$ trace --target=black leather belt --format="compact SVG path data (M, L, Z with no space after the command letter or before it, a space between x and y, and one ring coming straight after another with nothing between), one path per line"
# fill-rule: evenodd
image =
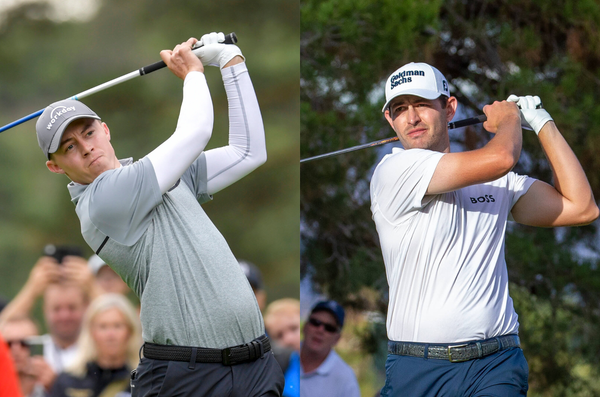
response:
M221 363L224 365L234 365L255 360L263 356L263 354L270 351L271 347L269 339L266 334L248 343L242 345L220 349L155 344L146 342L143 347L144 356L150 359L204 363Z
M518 335L507 335L480 341L475 341L458 344L444 344L446 345L405 342L388 341L388 353L392 354L426 358L448 360L452 362L461 362L484 357L501 350L520 346L520 341Z

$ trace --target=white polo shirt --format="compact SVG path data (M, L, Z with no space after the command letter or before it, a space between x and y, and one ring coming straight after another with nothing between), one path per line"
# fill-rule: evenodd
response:
M385 156L375 169L371 182L371 209L379 236L389 287L389 305L387 319L387 331L389 340L428 343L450 343L483 339L518 332L518 318L508 291L508 277L504 253L505 231L511 208L536 179L511 173L495 181L471 186L448 193L425 196L429 183L443 153L422 149L406 150L394 147L392 154Z
M73 363L78 351L78 345L75 343L67 348L64 349L55 344L50 334L43 335L44 353L44 358L56 374L60 374Z
M300 370L300 397L360 397L360 389L353 370L349 365L344 362L334 350L331 350L327 357L319 367L313 371L305 373L301 365Z

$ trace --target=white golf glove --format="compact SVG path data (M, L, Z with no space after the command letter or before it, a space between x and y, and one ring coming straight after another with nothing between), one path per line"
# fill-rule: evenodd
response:
M507 100L509 102L515 102L520 109L522 121L534 130L537 135L546 123L553 120L547 111L541 107L541 99L537 96L523 96L519 97L515 95L510 95Z
M223 44L226 36L221 32L217 33L213 32L208 34L203 35L199 41L203 46L193 50L194 54L199 57L204 66L217 66L222 69L228 62L236 56L240 56L245 59L240 50L236 45L230 44Z

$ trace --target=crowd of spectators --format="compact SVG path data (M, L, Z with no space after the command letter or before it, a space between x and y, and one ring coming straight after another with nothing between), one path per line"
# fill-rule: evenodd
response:
M132 303L131 292L125 282L101 259L95 255L87 259L73 251L64 256L42 255L33 267L26 282L14 298L4 306L0 304L0 373L3 379L0 396L31 397L59 397L73 395L126 397L131 395L129 380L130 371L137 366L142 342L138 307ZM267 298L259 268L250 262L239 260L240 265L247 277L263 313L266 333L270 337L274 353L285 376L284 397L339 395L346 397L358 396L358 386L351 368L342 361L333 349L340 337L344 319L344 309L334 301L323 301L314 306L304 326L304 340L301 344L300 300L292 298L277 299L266 306ZM32 311L39 299L41 304L46 334L40 335L42 328L33 317Z
M27 280L16 296L0 310L0 334L4 341L2 345L11 360L2 361L3 350L0 349L0 368L2 379L10 379L13 374L18 386L18 395L13 391L5 393L0 388L0 396L47 397L58 397L80 393L77 395L129 397L129 372L137 366L139 350L142 344L138 310L127 297L129 290L126 284L96 255L86 260L77 247L58 247L48 246L31 270ZM32 311L40 300L46 333L41 335L41 327L33 318Z

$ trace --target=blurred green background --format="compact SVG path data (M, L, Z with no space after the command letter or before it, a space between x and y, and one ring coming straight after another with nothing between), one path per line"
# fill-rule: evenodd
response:
M237 183L215 195L213 201L204 205L205 210L229 243L236 257L255 263L262 271L269 301L286 296L299 298L299 6L297 1L262 0L256 1L228 0L216 2L179 0L165 1L140 0L20 1L1 0L0 5L0 126L38 110L55 101L66 98L159 60L161 49L169 49L192 36L199 37L212 31L235 32L249 69L261 108L267 137L268 162ZM83 245L87 256L93 254L80 235L78 221L66 187L68 178L49 173L35 136L35 119L0 134L0 296L10 299L18 292L46 243ZM141 158L169 137L175 128L182 97L182 81L165 69L108 89L82 100L100 115L110 128L117 157ZM219 69L210 66L206 72L215 110L215 128L208 148L226 145L228 132L227 103Z

